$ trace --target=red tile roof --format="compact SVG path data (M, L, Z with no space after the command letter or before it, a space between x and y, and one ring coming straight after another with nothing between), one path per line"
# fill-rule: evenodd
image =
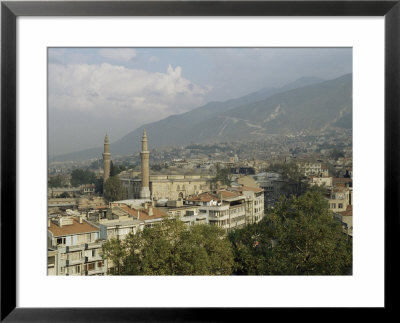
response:
M121 210L122 209L129 214L134 217L144 221L153 219L162 218L168 216L166 213L152 206L149 206L148 209L133 209L127 206L120 206ZM153 215L149 215L149 208L152 208L153 212ZM139 218L138 215L138 210L139 212Z
M96 206L93 208L97 210L104 209L108 209L108 206L106 205L102 206Z
M238 192L234 192L222 190L218 191L217 190L217 194L222 196L222 198L228 198L235 197L239 196L239 193Z
M343 216L352 216L352 205L348 205L345 211L341 212L338 212Z
M340 186L342 185L338 186L335 186L337 187L333 188L333 192L344 192L348 191L348 188L344 186Z
M352 179L350 178L333 178L333 183L334 187L336 185L351 183L352 181Z
M50 227L48 227L48 230L52 233L54 237L71 235L75 234L86 233L95 232L99 232L99 228L96 227L85 221L82 222L84 223L80 223L78 219L74 217L73 218L73 224L68 225L64 225L61 227L56 223L52 221L50 223Z
M209 202L213 200L217 200L218 199L217 196L214 195L210 193L206 192L203 193L189 197L187 199L188 201L199 202Z

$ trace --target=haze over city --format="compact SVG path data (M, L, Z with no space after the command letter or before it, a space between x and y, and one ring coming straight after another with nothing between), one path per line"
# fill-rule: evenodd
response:
M353 93L352 50L347 48L91 48L49 49L49 144L47 204L47 275L76 276L139 275L209 276L220 275L352 275L353 199Z
M117 140L142 125L163 119L169 116L186 112L212 101L225 101L267 88L278 88L303 77L312 77L329 80L352 72L352 48L173 48L50 48L48 52L48 101L49 123L49 157L66 153L100 146L105 133L109 134L110 142Z

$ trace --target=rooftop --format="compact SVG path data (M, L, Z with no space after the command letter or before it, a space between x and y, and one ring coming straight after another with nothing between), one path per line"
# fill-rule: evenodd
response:
M188 201L199 202L209 202L213 200L217 200L218 199L217 196L214 195L208 192L203 192L205 193L198 194L187 198Z
M142 220L144 221L153 219L162 218L168 216L165 212L162 211L157 208L150 206L146 209L135 209L131 208L128 206L120 206L121 210L122 209L132 216L138 219L138 220ZM153 214L154 215L149 215L149 211L151 207Z
M236 189L243 192L244 191L251 191L257 193L265 191L261 188L245 186L240 187L234 188Z
M337 212L341 215L344 216L352 216L352 205L348 205L345 211L341 212Z
M97 232L99 231L99 229L93 225L83 220L81 224L78 218L74 217L72 217L70 222L72 224L67 224L60 226L59 221L50 220L50 225L47 229L52 233L54 237L71 235L84 233ZM62 223L63 219L64 218L60 218Z
M352 179L350 178L333 178L333 185L343 184L352 183Z

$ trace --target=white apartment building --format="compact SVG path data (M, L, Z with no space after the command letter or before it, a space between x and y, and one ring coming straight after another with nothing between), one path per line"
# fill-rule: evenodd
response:
M244 226L247 222L246 215L246 197L238 192L232 192L221 190L214 194L209 192L188 198L187 201L190 205L198 205L199 211L199 215L203 215L208 221L209 224L224 228L227 231Z
M329 188L333 186L333 177L329 176L311 176L310 179L310 184L312 185L323 186L327 188Z
M102 260L102 245L103 241L100 237L100 232L99 228L87 222L81 217L62 216L56 219L48 219L48 259L50 262L48 265L48 275L104 275L107 271L107 262Z
M353 204L352 203L352 188L341 186L332 189L328 201L329 205L329 209L334 212L341 212L346 211L348 206Z
M245 186L231 188L236 190L246 197L246 217L247 223L257 223L261 221L264 216L264 190L261 188Z
M328 170L324 164L320 162L304 161L302 161L297 163L297 164L304 176L319 175L328 176Z

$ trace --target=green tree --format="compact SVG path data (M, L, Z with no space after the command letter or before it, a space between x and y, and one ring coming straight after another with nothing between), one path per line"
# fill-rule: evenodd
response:
M69 198L70 196L70 194L66 192L64 192L60 194L59 197L62 198Z
M104 182L103 192L103 196L107 203L112 201L116 201L125 199L127 197L125 188L123 186L120 180L117 176L112 176L114 177L109 177L105 183Z
M95 193L102 194L103 194L103 178L99 178L94 182L95 186Z
M116 170L115 168L112 159L110 162L110 177L112 177L118 174L116 174Z
M96 177L94 173L92 171L80 169L76 169L72 171L71 176L71 185L75 187L79 186L83 184L90 184L95 182L96 181Z
M352 244L347 239L339 222L333 218L333 214L329 211L327 202L318 191L312 191L299 197L293 196L289 199L283 197L276 205L272 213L268 214L260 223L254 225L232 233L229 237L233 245L236 265L235 269L237 274L270 275L343 275L348 273L352 263Z
M118 175L118 174L127 169L127 167L123 165L114 165L112 161L110 161L110 177Z
M125 259L127 255L126 250L126 248L122 245L121 240L117 239L112 239L104 243L102 247L103 251L103 256L110 261L109 265L113 265L115 275L119 275L123 273L124 272L124 268L123 259Z
M119 266L114 274L121 275L231 275L233 264L233 256L230 244L226 237L223 229L207 225L197 225L189 228L181 221L177 219L165 219L163 223L154 227L145 229L135 235L131 234L123 241L110 240L103 244L104 257Z
M221 168L219 164L217 164L216 167L216 176L213 181L215 183L221 183L219 184L230 186L231 184L231 174L229 169L227 168Z
M329 156L335 160L339 159L341 157L345 157L344 152L342 150L335 148L330 152Z
M61 187L63 186L63 182L61 176L59 175L51 177L50 176L48 183L50 188L51 187Z
M306 178L297 164L293 162L289 162L291 163L274 164L269 167L269 170L280 173L282 175L282 179L286 181L287 183L282 189L286 194L288 196L293 194L298 196L304 193L309 188L309 184L307 183Z
M153 165L150 167L152 171L160 171L162 170L162 166L158 164L154 164L156 165Z
M89 169L91 169L96 170L102 167L102 160L99 159L94 161L90 164Z

